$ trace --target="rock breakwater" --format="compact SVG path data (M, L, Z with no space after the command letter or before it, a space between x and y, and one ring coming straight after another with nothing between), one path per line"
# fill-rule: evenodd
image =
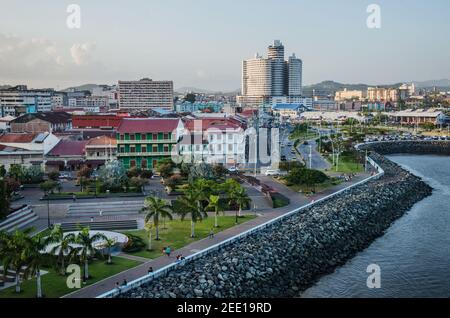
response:
M310 286L323 275L330 273L367 247L387 230L393 222L399 218L415 204L431 194L433 190L420 179L377 153L372 153L371 157L385 170L385 175L381 178L353 188L342 194L286 218L233 244L213 252L170 272L164 276L119 296L125 298L192 298L196 297L215 298L254 298L277 297L295 297ZM393 145L381 144L373 148L381 153L410 152L403 148L397 151ZM422 144L413 146L418 153L433 153L429 147ZM448 143L444 148L438 148L438 153L449 154Z

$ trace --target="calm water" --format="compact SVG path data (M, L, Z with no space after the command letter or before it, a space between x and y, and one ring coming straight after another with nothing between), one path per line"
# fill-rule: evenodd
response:
M450 297L450 157L400 155L389 158L415 174L421 177L435 189L432 196L416 204L409 213L395 223L384 236L377 240L367 249L332 274L324 277L313 287L307 290L301 297ZM378 264L381 268L381 289L371 290L366 287L367 276L366 269L369 264Z

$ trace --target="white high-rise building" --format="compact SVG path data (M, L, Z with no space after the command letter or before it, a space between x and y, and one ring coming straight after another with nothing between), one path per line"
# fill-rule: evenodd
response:
M174 100L173 81L154 81L145 77L144 79L137 81L119 81L118 86L118 91L119 109L143 111L156 108L172 110L174 107Z
M296 58L295 54L290 57L288 61L285 60L285 49L281 41L275 40L273 44L268 47L268 58L264 58L258 55L253 59L243 61L242 74L242 95L237 97L237 103L244 107L257 107L266 104L270 104L274 101L294 101L299 99L302 94L302 70L303 64L301 60Z

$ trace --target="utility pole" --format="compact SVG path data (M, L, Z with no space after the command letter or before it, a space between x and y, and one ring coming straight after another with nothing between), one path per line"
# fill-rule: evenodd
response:
M309 145L310 151L309 158L310 164L310 168L312 171L312 145Z

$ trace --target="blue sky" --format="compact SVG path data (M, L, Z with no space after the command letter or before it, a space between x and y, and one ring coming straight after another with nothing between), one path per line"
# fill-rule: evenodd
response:
M450 0L205 0L70 0L10 1L0 0L1 17L0 22L0 84L13 84L24 83L34 87L64 87L86 83L114 83L120 79L136 79L144 77L174 80L175 87L192 86L216 90L233 90L240 87L241 60L252 57L256 52L265 54L267 46L275 39L283 40L288 54L294 52L304 60L304 82L308 84L326 80L354 83L362 82L372 84L450 78ZM66 7L73 2L81 6L81 30L71 30L66 27ZM367 6L372 3L379 4L381 8L382 28L376 30L366 28Z

